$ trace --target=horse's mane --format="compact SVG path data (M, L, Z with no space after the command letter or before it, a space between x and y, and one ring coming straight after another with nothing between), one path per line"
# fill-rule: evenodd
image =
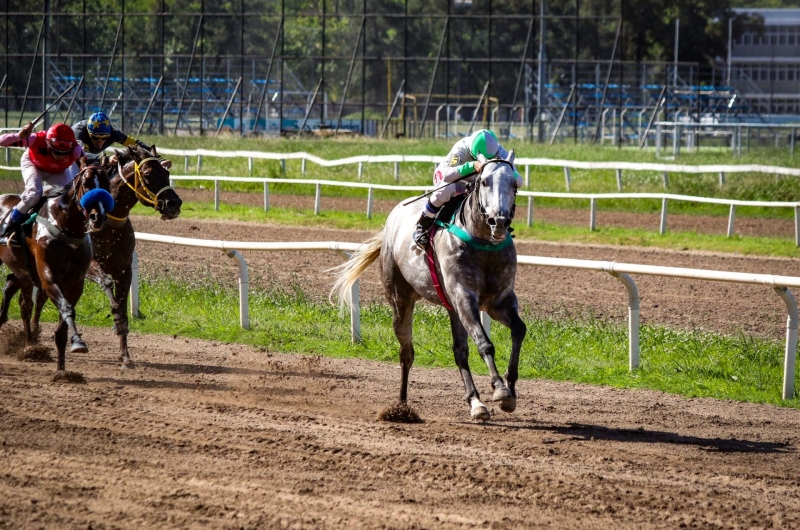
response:
M138 162L142 160L153 156L151 152L137 145L135 145L123 150L116 150L116 155L121 165L124 165L132 161Z

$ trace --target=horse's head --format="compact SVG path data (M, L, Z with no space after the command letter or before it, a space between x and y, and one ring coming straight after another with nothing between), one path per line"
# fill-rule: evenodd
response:
M475 183L476 188L475 192L480 213L491 232L490 240L499 241L504 239L515 213L515 200L517 189L517 183L513 164L515 156L513 149L505 160L500 158L486 159L481 158L482 170Z
M170 184L169 171L163 167L157 153L155 145L153 145L150 152L140 148L129 147L123 152L117 151L117 156L121 166L120 172L128 183L134 190L141 205L153 207L159 212L164 220L177 218L180 214L182 201Z
M114 200L110 193L110 184L108 172L104 165L89 165L84 157L79 162L79 172L72 184L73 198L80 206L84 214L87 231L99 231L103 226L107 215L114 207Z

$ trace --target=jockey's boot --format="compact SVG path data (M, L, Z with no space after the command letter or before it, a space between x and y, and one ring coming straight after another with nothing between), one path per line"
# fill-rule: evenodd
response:
M19 238L12 238L11 235L20 230L21 225L27 216L21 213L16 209L12 209L10 213L6 217L0 227L0 246L20 246Z
M430 230L434 223L435 219L434 217L429 217L423 211L416 225L416 227L412 237L416 245L422 250L426 250L430 240Z

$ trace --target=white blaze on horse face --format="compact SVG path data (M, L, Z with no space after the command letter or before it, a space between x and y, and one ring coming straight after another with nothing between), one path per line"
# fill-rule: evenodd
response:
M492 164L488 173L482 179L480 190L480 200L486 212L487 217L492 218L500 217L502 212L502 217L509 217L514 201L514 189L515 179L510 165L502 164Z

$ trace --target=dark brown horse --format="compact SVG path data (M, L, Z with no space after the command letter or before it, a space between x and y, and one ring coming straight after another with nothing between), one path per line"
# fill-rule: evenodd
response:
M34 340L30 323L33 304L33 287L38 288L41 293L52 301L59 311L59 321L56 328L55 341L58 354L57 367L59 375L65 372L65 352L69 333L72 343L71 352L88 352L87 347L77 330L75 323L75 307L83 292L84 282L92 257L92 242L87 233L99 231L103 226L109 209L113 209L113 200L110 195L108 173L104 167L86 165L85 159L81 159L79 173L69 185L47 194L48 198L36 213L35 221L21 247L5 246L0 249L0 260L7 265L13 274L9 275L0 306L0 326L7 321L7 312L11 297L19 290L21 315L23 322L27 348ZM15 195L2 195L0 199L0 216L6 215L21 199Z
M117 164L108 166L109 173L117 173L111 178L110 189L116 204L102 229L91 234L94 255L86 278L100 285L109 299L114 322L114 333L120 337L119 360L124 368L133 368L134 364L130 356L127 343L128 327L128 311L127 306L132 277L131 267L135 248L135 233L128 215L137 202L157 210L163 220L173 219L179 216L182 202L170 184L169 171L162 166L155 147L153 145L150 152L137 147L129 147L124 151L116 151ZM33 327L37 329L42 308L48 298L37 296Z

